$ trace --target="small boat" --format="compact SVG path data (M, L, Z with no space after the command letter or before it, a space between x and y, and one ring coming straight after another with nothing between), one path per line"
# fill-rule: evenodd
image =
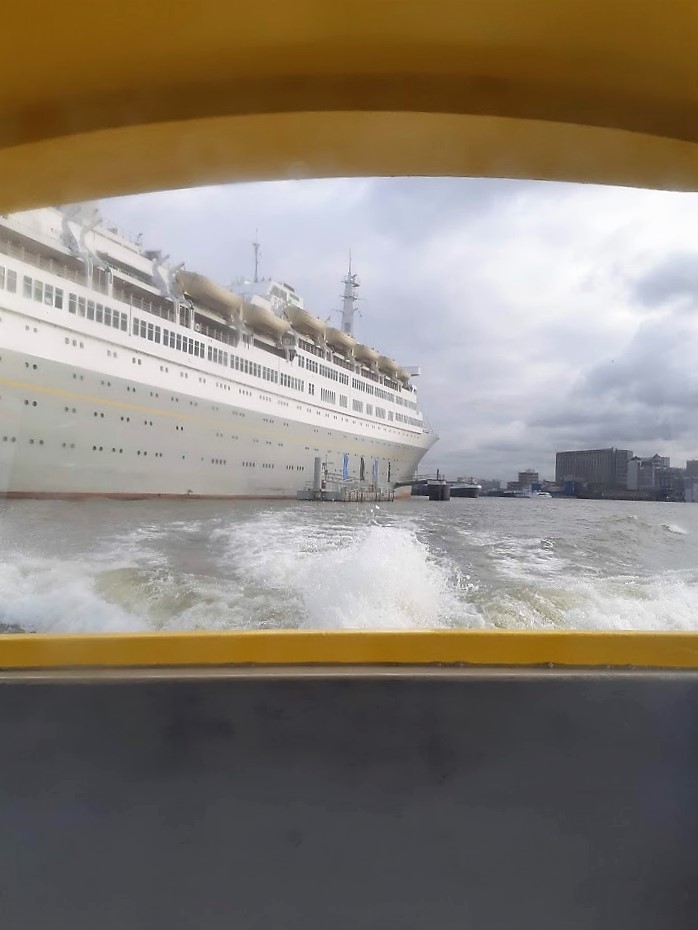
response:
M239 295L223 287L201 274L180 270L177 274L177 280L183 292L195 302L227 317L239 319L243 301Z
M357 344L354 348L354 355L357 361L365 363L370 367L376 364L379 358L379 353L375 350L364 344Z
M288 306L285 311L286 316L293 328L298 332L307 335L315 339L324 339L327 328L324 322L301 307Z
M392 378L396 377L399 367L395 361L385 356L380 356L378 359L378 368L383 372Z
M464 481L461 479L455 482L450 485L450 491L451 497L478 498L482 489L481 485L471 481Z
M268 304L258 297L253 297L251 302L243 304L243 318L246 324L253 330L270 335L278 340L290 327L289 321L281 318L276 315Z
M356 345L356 339L349 334L335 328L327 327L325 339L329 345L346 353L350 353Z

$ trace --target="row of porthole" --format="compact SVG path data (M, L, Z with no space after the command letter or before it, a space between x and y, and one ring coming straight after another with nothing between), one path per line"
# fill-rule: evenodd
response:
M198 406L198 402L190 401L190 405L194 406ZM240 414L236 411L232 411L234 415L238 415L245 416L245 413ZM127 390L135 392L135 388L131 388L127 385ZM274 422L273 420L265 418L262 419L266 422ZM148 424L148 421L144 421L144 425L152 425L152 421ZM151 390L150 397L154 396L158 397L159 395L155 394L155 396ZM31 406L37 406L37 402L33 401ZM171 398L171 400L176 400L176 402L180 402L178 398ZM25 405L29 405L29 401L25 398ZM217 410L220 408L213 406L211 410ZM74 379L78 377L76 373L72 374ZM377 428L374 424L370 424L373 429ZM98 415L104 419L104 414L102 413ZM286 427L290 425L287 423L282 424ZM107 386L111 386L111 382L107 382ZM79 375L80 380L83 380L83 376ZM94 415L96 418L98 414L95 411ZM127 418L126 422L130 422L130 418ZM104 386L104 380L100 383ZM382 427L382 429L387 431L385 427ZM75 412L75 408L73 408L73 413ZM330 415L326 413L326 417ZM66 407L65 409L67 413L68 412ZM285 403L280 401L279 401L279 403ZM318 410L318 416L320 413ZM336 415L334 419L337 419ZM122 416L122 422L124 419ZM27 365L29 363L24 363Z

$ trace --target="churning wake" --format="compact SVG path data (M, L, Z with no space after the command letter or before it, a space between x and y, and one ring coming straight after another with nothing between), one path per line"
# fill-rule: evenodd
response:
M419 500L375 508L350 505L214 505L194 502L135 505L111 502L84 504L13 502L0 509L0 629L18 632L95 632L175 630L331 629L392 630L456 628L697 630L698 624L698 510L689 505L617 504L602 502L463 500L437 505Z

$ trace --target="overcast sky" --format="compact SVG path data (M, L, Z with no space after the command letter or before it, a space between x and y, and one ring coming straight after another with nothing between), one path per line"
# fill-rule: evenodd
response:
M441 438L424 463L456 475L510 479L528 465L553 478L555 450L616 445L642 455L667 454L677 466L698 455L698 242L694 243L698 216L698 195L546 183L461 179L358 179L251 184L160 193L103 202L103 215L144 236L144 243L225 284L254 270L251 243L257 228L262 248L261 272L294 284L310 309L322 318L338 308L349 248L363 287L356 336L404 364L423 366L418 384L423 408Z

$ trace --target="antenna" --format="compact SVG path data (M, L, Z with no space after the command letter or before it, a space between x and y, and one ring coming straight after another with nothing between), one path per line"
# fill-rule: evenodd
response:
M357 275L352 270L351 251L349 251L349 259L348 272L343 280L344 286L342 317L342 331L353 336L353 319L356 312L356 308L355 304L358 299L355 292L360 283Z
M255 241L252 242L254 253L254 282L257 283L259 279L258 276L258 271L260 251L260 244L258 240L258 231L256 228L255 233Z

